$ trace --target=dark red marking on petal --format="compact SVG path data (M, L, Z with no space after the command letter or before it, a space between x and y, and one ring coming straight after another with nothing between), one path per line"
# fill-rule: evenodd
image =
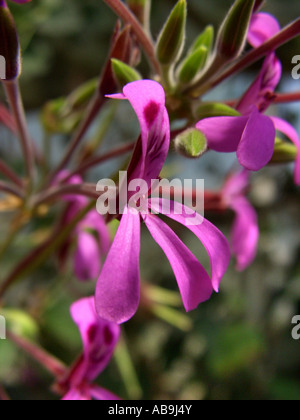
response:
M97 332L97 326L95 325L91 325L87 332L88 339L91 344L94 340L96 336Z
M148 103L144 110L144 115L148 128L150 128L154 122L159 112L160 108L159 104L153 101L152 101Z
M106 345L110 345L112 343L113 339L113 335L109 327L106 326L104 329L104 340L106 344Z

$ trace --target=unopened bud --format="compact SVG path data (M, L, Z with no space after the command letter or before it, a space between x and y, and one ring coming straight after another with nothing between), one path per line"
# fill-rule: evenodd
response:
M209 25L205 29L196 39L192 45L190 49L189 53L191 53L197 50L201 47L206 47L209 53L211 50L213 45L214 37L214 30L213 26Z
M294 144L285 142L280 139L276 138L274 152L271 162L272 163L286 163L293 162L296 160L298 151L295 145Z
M181 84L187 84L191 82L204 67L207 61L208 57L208 50L205 46L200 47L188 56L179 67L178 75L178 79Z
M112 66L113 72L117 82L119 83L120 87L122 87L129 83L142 79L141 75L133 68L128 65L117 59L112 59Z
M193 159L201 157L205 153L207 149L207 140L203 133L196 129L191 128L178 135L175 141L175 147L178 153L188 158L193 158Z
M0 52L0 56L3 60L2 64L4 68L1 71L1 80L11 81L19 77L21 73L21 66L20 53L19 42L15 23L12 15L10 11L5 2L6 1L0 0L0 29L1 33Z
M162 65L169 65L177 62L182 52L184 46L185 40L185 35L187 12L187 7L186 0L179 0L178 2L172 11L158 38L156 49L157 58Z
M245 46L250 23L253 11L255 0L236 0L234 4L228 13L219 31L216 46L216 54L220 57L231 60L239 56L243 50Z
M197 108L195 113L196 119L201 119L213 117L228 116L240 116L241 114L235 109L223 103L222 103L206 102L208 103L203 103L197 107Z

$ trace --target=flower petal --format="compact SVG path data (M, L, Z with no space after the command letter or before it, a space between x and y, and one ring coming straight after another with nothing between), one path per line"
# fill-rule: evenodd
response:
M71 375L70 381L73 387L80 387L84 381L90 382L94 380L106 367L110 360L120 335L120 327L116 324L100 319L95 310L95 301L93 297L82 299L74 303L71 308L71 314L74 321L77 325L80 331L84 347L83 358L81 362L80 361Z
M255 109L250 116L243 133L237 152L237 156L240 163L243 166L247 169L253 171L258 171L268 164L272 158L274 151L276 131L273 123L270 118L259 113L257 109Z
M256 211L245 197L239 196L234 199L231 204L231 208L235 211L236 215L231 235L232 250L237 259L237 269L241 271L245 270L253 261L256 257L259 237L258 217Z
M209 256L211 265L211 280L214 290L218 292L221 280L226 272L230 261L231 255L230 248L227 240L223 234L212 224L210 222L198 215L202 222L193 224L188 221L191 219L191 210L179 203L173 202L171 212L162 212L168 217L185 226L195 234L202 243L206 250ZM170 204L167 200L161 199L151 199L151 209L158 213L161 212L162 207L170 208Z
M277 130L281 132L285 135L294 143L298 150L297 158L296 162L295 171L294 177L296 185L300 185L300 139L298 134L296 130L287 122L277 117L271 117L276 129Z
M153 215L149 215L145 217L145 223L154 239L163 250L167 257L172 267L178 283L184 306L186 311L190 311L198 307L199 304L209 299L213 291L210 278L205 270L196 258L192 253L169 227L157 217Z
M212 118L207 118L200 121L196 124L196 128L202 132L207 139L208 147L214 151L227 153L236 152L243 133L249 117L210 117Z
M259 47L261 45L274 36L279 32L281 28L279 23L274 16L267 13L258 13L253 16L250 25L248 36L248 40L251 45L255 48Z
M282 67L281 63L274 53L270 53L267 57L264 62L263 66L257 78L242 98L237 107L237 109L241 114L246 115L250 114L254 105L258 108L260 112L264 112L271 104L274 96L274 92L279 83L281 79L282 73Z
M106 224L104 219L96 210L92 210L85 217L80 224L81 228L91 229L95 231L98 237L98 241L100 246L101 253L106 254L108 253L111 243L110 235L109 230Z
M85 281L95 279L98 277L101 269L101 255L99 245L97 241L90 232L82 231L78 235L77 248L74 257L74 269L76 277L81 281Z
M62 399L62 401L88 401L92 399L91 395L89 395L89 393L84 392L84 393L79 390L75 388L72 388Z
M227 203L231 203L232 198L238 196L243 195L247 188L248 188L250 179L250 172L244 169L236 173L232 174L227 178L224 186L222 189L222 195Z
M92 399L106 401L121 400L119 397L107 390L96 385L94 385L90 387L91 396L94 398Z
M160 173L167 156L169 150L170 140L170 127L168 114L165 105L165 92L160 84L151 80L141 80L126 85L123 90L123 95L111 96L117 98L127 98L131 104L138 118L141 129L141 139L138 141L137 146L128 170L129 180L134 179L144 179L150 187L152 179L156 179Z
M123 214L120 225L99 277L96 289L96 308L100 317L120 324L126 322L136 313L139 303L140 296L139 275L140 232L140 216L137 214L132 214L129 209L127 214Z

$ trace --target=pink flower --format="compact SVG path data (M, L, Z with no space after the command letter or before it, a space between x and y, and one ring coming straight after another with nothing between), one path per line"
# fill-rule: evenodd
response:
M94 279L98 277L101 270L101 262L102 256L106 255L110 247L110 235L108 229L102 216L99 215L96 210L92 210L84 217L76 227L71 241L76 241L76 247L74 255L74 272L77 278L82 281ZM82 196L72 195L65 195L64 200L69 203L63 219L63 223L69 223L88 203L88 199ZM70 184L81 184L82 180L80 176L73 176L69 181ZM55 180L56 183L67 176L67 171L62 171ZM68 244L64 244L64 251L69 248Z
M233 253L237 259L237 269L241 271L245 270L254 260L256 256L259 237L258 217L256 211L246 197L246 193L249 186L250 173L244 170L229 177L224 186L222 192L223 199L226 206L234 211L236 215L231 234L231 245Z
M272 158L274 150L276 129L286 135L296 146L299 152L296 164L295 177L296 184L300 184L300 139L292 126L280 119L262 115L269 107L276 96L274 92L280 81L282 74L282 66L275 53L271 52L264 61L260 74L250 87L237 105L237 110L243 115L239 117L222 117L202 119L196 126L207 138L209 147L213 150L226 153L235 152L240 163L244 168L253 171L258 171L268 164ZM280 31L280 25L274 17L265 13L258 13L253 16L248 36L249 43L254 47L258 47Z
M205 270L193 254L183 243L167 224L153 214L142 214L127 204L114 240L101 272L96 289L96 309L100 317L119 323L125 322L133 316L138 308L140 296L139 256L140 252L140 225L143 220L154 239L164 251L173 269L181 294L186 311L194 310L200 303L209 299L214 289L218 291L220 282L227 269L230 258L230 250L226 239L217 228L197 214L193 213L195 223L191 226L187 226L201 241L209 254L211 265L211 277ZM145 180L150 190L152 179L157 179L168 154L170 141L170 131L168 115L165 106L165 96L163 88L156 82L144 80L127 85L121 95L113 96L122 99L128 99L136 112L141 128L141 136L137 144L131 163L128 168L129 180L138 179ZM168 217L186 226L188 221L191 217L191 210L181 204L158 198L150 200L146 191L143 201L144 206L156 213L163 213Z
M196 124L196 128L202 132L206 136L209 148L218 152L229 153L236 152L239 163L245 168L252 171L257 171L261 169L269 163L274 153L275 137L276 134L274 125L269 117L260 114L257 108L253 105L251 113L247 116L235 117L214 117L203 119Z
M242 114L247 113L254 102L262 113L271 105L275 90L281 80L282 72L282 67L280 62L275 53L271 53L266 59L259 75L241 100L237 108ZM259 13L253 16L248 36L248 40L253 47L258 47L270 38L277 34L280 30L280 24L273 16L266 13ZM296 185L300 185L300 139L298 134L294 128L287 122L277 117L270 117L276 130L283 134L294 143L298 151L294 177Z
M106 368L112 356L120 336L120 327L116 324L105 321L99 318L95 310L94 297L82 299L74 303L71 307L71 314L74 321L79 328L83 343L84 349L82 357L77 361L67 377L61 385L69 390L62 400L119 400L119 398L110 392L92 383Z

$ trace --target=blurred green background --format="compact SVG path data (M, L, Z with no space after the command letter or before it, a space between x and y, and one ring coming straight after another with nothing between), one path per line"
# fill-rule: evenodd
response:
M285 399L300 399L300 342L291 339L292 317L300 312L300 241L299 190L293 186L291 171L278 167L266 169L255 176L251 198L259 214L261 233L258 259L245 273L236 273L233 260L221 288L221 292L186 318L183 309L179 308L180 315L168 314L173 324L177 324L181 329L143 310L123 328L135 371L123 372L127 380L122 377L118 362L114 360L98 382L125 398L162 399ZM107 53L112 29L116 18L101 0L33 0L32 4L23 7L11 5L18 24L23 50L23 62L22 89L27 110L39 110L45 101L67 94L81 83L99 74ZM11 305L30 311L31 320L26 323L28 336L38 336L42 344L65 362L71 362L81 349L79 334L69 315L69 305L84 294L92 294L94 285L82 286L69 272L58 276L55 264L51 259L46 265L12 289L9 297ZM51 377L9 342L0 342L0 381L15 399L53 399L53 394L46 389L51 383ZM166 259L145 230L143 234L141 269L143 280L176 291L176 283ZM190 43L206 24L213 23L217 28L232 0L189 0L188 39ZM193 173L195 178L203 173L209 187L216 188L222 185L222 177L232 164L228 157L212 157L192 163L177 159L170 161L169 172ZM27 249L43 235L55 214L51 214L36 222L37 233L32 236L33 227L25 228L2 264L2 272L7 272ZM106 147L110 147L110 140L121 141L131 140L137 129L136 124L128 125L127 107L117 114L114 126L107 134ZM265 9L275 14L283 25L300 15L300 3L294 0L271 0ZM175 0L153 0L152 26L153 34L157 35ZM207 256L193 236L175 225L177 231L197 256L209 267ZM300 38L279 51L289 79L291 56L300 53ZM233 215L206 214L228 237ZM292 121L299 122L299 112L296 105L284 113ZM4 236L7 223L7 215L0 214L1 232ZM241 80L228 90L243 93L244 87ZM147 77L147 69L142 63L142 67ZM293 89L298 87L299 82L295 82Z

